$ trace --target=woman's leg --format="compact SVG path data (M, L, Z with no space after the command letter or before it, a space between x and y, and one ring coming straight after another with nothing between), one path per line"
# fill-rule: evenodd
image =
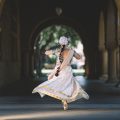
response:
M68 108L68 104L66 100L62 100L64 110L67 110Z

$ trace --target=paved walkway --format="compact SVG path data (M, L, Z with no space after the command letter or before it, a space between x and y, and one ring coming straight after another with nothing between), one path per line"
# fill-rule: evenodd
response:
M62 109L62 105L60 104L16 104L12 105L8 105L0 106L0 120L37 120L35 119L40 120L120 120L120 105L118 104L82 104L70 104L69 106L69 110L65 111Z
M89 93L90 97L89 101L82 99L69 104L69 110L65 111L63 109L61 102L58 100L56 100L47 96L41 99L39 96L39 94L35 94L30 96L1 96L0 99L0 120L120 120L120 88L116 88L115 89L114 84L105 84L104 81L94 80L90 80L92 81L82 81L81 84L84 89Z

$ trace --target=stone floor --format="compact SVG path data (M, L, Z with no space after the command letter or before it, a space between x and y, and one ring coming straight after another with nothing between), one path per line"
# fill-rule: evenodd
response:
M85 79L81 80L81 86L87 91L90 96L90 98L88 101L83 99L79 100L76 101L69 104L69 109L66 111L63 110L61 102L58 100L56 100L47 96L41 99L38 94L34 94L30 96L1 96L0 99L0 120L120 120L120 87L116 88L113 83L110 83L106 84L105 81L95 80L83 80Z

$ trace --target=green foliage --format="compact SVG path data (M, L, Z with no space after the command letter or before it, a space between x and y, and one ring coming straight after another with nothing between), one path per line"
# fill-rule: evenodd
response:
M40 36L38 41L37 39L37 43L39 44L39 49L49 49L53 47L54 49L54 47L58 47L58 41L61 35L62 37L63 35L69 37L70 39L71 40L69 45L72 47L76 47L77 44L80 40L80 38L78 34L70 27L63 25L53 25L51 26L46 28L41 31L39 35Z
M52 64L56 62L56 56L53 55L53 56L49 58L49 63Z

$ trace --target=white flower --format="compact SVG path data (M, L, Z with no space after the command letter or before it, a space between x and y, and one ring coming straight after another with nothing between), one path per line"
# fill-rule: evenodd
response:
M62 36L61 38L60 36L59 43L61 45L67 45L68 43L68 38L64 36Z

